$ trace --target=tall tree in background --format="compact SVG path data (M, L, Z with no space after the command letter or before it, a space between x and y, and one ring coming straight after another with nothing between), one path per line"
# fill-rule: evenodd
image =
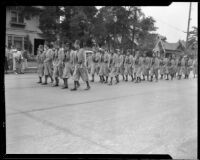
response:
M40 16L40 24L39 28L41 29L46 40L47 41L52 42L50 41L55 41L57 40L57 36L59 32L60 22L59 24L60 16L60 6L45 6L45 7L41 15Z
M188 47L195 48L193 47L198 47L198 28L194 26L192 28L194 29L189 32L188 43Z

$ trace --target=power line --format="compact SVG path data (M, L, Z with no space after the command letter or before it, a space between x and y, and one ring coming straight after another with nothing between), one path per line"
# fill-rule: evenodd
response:
M158 21L167 25L172 28L184 33L186 32L172 25L160 20L155 20Z

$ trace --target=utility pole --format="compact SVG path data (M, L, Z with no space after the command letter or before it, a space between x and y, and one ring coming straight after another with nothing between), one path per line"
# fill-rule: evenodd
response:
M186 50L188 46L188 41L189 31L190 23L191 17L190 19L191 15L191 8L192 2L190 2L189 11L188 24L187 31L186 44Z

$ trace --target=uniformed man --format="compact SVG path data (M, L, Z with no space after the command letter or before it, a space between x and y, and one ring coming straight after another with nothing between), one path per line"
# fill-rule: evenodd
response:
M174 57L175 58L172 54L171 60L170 58L170 63L171 65L169 69L170 77L171 75L171 79L172 81L175 76L175 73L176 65Z
M91 82L94 82L94 77L96 72L97 76L99 72L99 67L100 55L98 50L94 45L93 47L93 51L91 59L92 59L91 66L91 72L92 78Z
M131 52L127 51L127 55L126 55L124 64L125 68L125 72L124 73L126 77L125 81L127 82L128 80L128 76L131 76L132 80L133 81L134 81L133 74L133 67L132 69L133 65L134 62L133 57L130 53Z
M59 46L55 44L54 43L54 48L52 49L53 53L52 51L53 55L52 61L53 65L53 75L55 82L56 83L52 86L55 87L59 86L59 78L58 80L59 74L59 67L58 69L59 63L58 52Z
M166 78L167 76L166 80L169 80L169 72L168 68L169 64L169 58L165 57L163 63L164 61L164 71Z
M193 59L190 57L188 61L188 79L190 74L190 73L192 70Z
M189 57L186 57L185 60L185 79L188 79L189 77L189 68L190 70L189 66L190 68L189 63Z
M155 74L156 82L158 82L158 77L159 63L160 63L158 58L156 54L153 54L153 57L151 63L151 68L150 70L151 80L150 80L152 83L153 77Z
M124 75L124 57L123 52L118 53L120 54L119 57L119 72L121 75L123 79L124 80L125 80Z
M108 52L108 50L106 50L104 56L104 65L105 63L104 75L106 76L106 80L105 83L109 82L108 81L109 72L110 68L109 70L109 64L110 56Z
M42 83L42 78L44 74L44 65L45 55L43 51L43 45L39 45L38 49L37 50L37 54L36 58L37 62L37 71L39 79L40 80L36 83Z
M181 60L181 65L180 72L181 76L184 75L185 75L185 64L186 66L185 61L186 56L183 56ZM186 80L186 75L185 78ZM181 78L181 77L180 76L180 78Z
M100 56L100 60L99 64L100 68L99 71L100 83L104 83L105 82L104 73L105 69L104 56L104 51L102 48L100 51L101 55Z
M53 51L52 52L53 45L52 44L46 45L45 44L45 49L44 53L45 51L44 55L45 53L44 68L45 82L41 84L45 85L47 84L47 80L49 76L51 79L51 83L53 83L52 73L53 75L52 69L52 65Z
M118 56L116 52L115 54L112 50L110 60L110 69L111 71L109 75L110 77L110 81L109 85L112 85L113 76L114 77L116 78L116 84L119 83L119 80L117 76L118 74Z
M86 66L86 54L84 49L82 48L80 48L80 41L78 40L76 40L74 44L74 46L76 50L76 52L75 57L78 63L75 66L74 75L73 73L74 84L74 88L70 90L74 91L77 90L77 84L78 86L77 82L80 78L81 77L83 81L85 81L87 86L85 90L89 90L90 89L89 80L88 74Z
M164 71L164 61L163 57L160 57L160 69L159 67L160 71L160 75L161 75L160 79L163 79Z
M181 61L182 57L181 56L177 58L177 70L178 80L182 79L181 78Z
M141 55L140 54L139 59L138 68L139 66L137 74L139 82L141 82L141 77L143 66L142 67L143 63L143 58L144 60L143 55Z
M194 58L192 66L193 67L193 71L194 79L196 74L197 76L197 58Z
M66 43L64 47L63 53L64 57L63 55L63 60L64 68L62 77L64 82L64 85L62 89L67 89L68 87L68 80L72 75L72 62L73 64L72 57L72 52L73 52L70 47L70 44L68 43Z

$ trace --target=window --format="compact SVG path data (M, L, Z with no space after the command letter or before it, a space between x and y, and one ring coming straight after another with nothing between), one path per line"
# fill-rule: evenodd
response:
M10 48L12 45L12 36L8 36L8 47Z
M12 11L11 14L11 21L13 22L17 22L17 12Z
M23 49L23 45L22 47L23 42L22 44L23 38L21 37L14 37L14 45L16 48Z
M20 23L24 23L24 17L22 13L15 11L11 11L11 22Z

